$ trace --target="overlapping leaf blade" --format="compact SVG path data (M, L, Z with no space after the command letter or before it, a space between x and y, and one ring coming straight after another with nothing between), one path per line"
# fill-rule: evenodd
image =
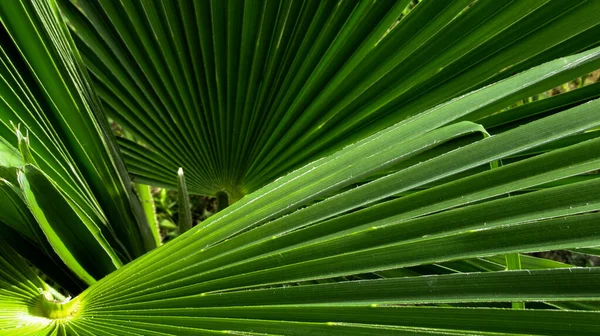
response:
M37 165L57 184L61 191L65 193L112 239L119 239L123 245L117 244L113 246L125 260L141 254L155 246L145 224L141 209L127 182L128 178L119 158L99 102L87 82L87 74L82 71L82 64L77 53L73 51L69 34L64 23L57 21L57 8L34 1L1 5L3 43L2 48L2 107L0 117L2 123L1 136L8 142L16 140L12 123L18 124L21 130L27 130L30 148Z
M600 167L600 104L595 87L522 108L503 111L508 105L600 67L600 50L593 49L544 64L486 87L482 86L555 57L570 54L598 44L589 38L598 32L597 2L584 1L569 5L550 1L425 1L405 12L408 1L391 2L251 1L118 1L60 2L78 37L75 42L93 75L94 85L114 118L142 141L119 141L133 174L168 186L175 181L175 167L184 166L189 188L197 192L228 192L232 200L252 192L169 243L124 266L89 287L63 312L54 306L48 311L27 310L26 318L41 322L24 326L18 316L10 315L2 330L45 335L164 335L231 334L294 335L484 335L588 335L599 327L596 308L600 299L598 269L575 267L523 256L522 271L505 271L505 254L557 249L588 249L599 245L600 182L594 174ZM11 260L21 268L0 272L1 298L21 311L46 303L34 289L45 287L10 249L1 249L0 261ZM37 26L44 33L58 17L44 15L52 6L37 0L26 12L47 23ZM49 35L48 45L68 53L70 47ZM510 307L510 302L526 302L527 309L512 310L486 307ZM276 177L309 161L306 165L268 184ZM54 149L66 154L75 143ZM63 133L47 127L49 132L58 140ZM470 120L496 129L493 133ZM111 143L101 131L100 139Z
M593 1L582 1L575 4L549 1L423 1L406 14L407 1L326 1L223 1L156 1L142 2L84 1L75 6L68 0L61 0L61 7L74 29L78 46L111 116L147 145L134 151L126 144L124 152L129 169L141 181L176 187L171 165L185 169L191 192L210 194L226 189L234 198L257 189L292 169L450 99L546 61L591 47L600 26L596 19L600 6ZM532 95L598 68L598 64L591 64L552 82L530 88L527 94ZM506 106L494 106L474 114L480 119ZM588 88L591 95L598 95L598 88ZM159 158L149 162L145 157Z
M281 326L295 326L301 335L309 325L239 320L233 318L213 319L203 315L255 305L256 312L272 304L272 309L318 304L325 310L341 305L494 302L523 302L595 300L595 269L533 270L471 274L417 276L377 280L345 281L319 285L297 284L304 281L470 258L550 249L595 246L600 242L597 227L599 200L596 179L554 186L506 198L497 197L545 183L596 170L600 164L597 147L600 142L595 138L494 169L449 181L433 188L337 217L337 213L370 204L339 202L349 208L325 207L346 194L340 194L300 209L290 208L290 204L304 204L317 197L316 189L326 194L370 173L387 169L393 156L385 158L386 150L394 137L404 135L394 154L401 159L403 150L412 153L411 144L453 129L449 126L411 139L404 133L423 118L447 120L449 111L465 112L459 99L371 137L288 175L234 204L175 241L123 268L89 289L81 296L90 306L81 319L106 314L132 328L174 333L198 333L209 324L213 330L224 330L235 324L239 331L261 330L266 333L281 333ZM397 191L393 186L411 188L408 177L425 182L500 159L597 127L600 117L596 100L571 109L400 170L348 191L348 195L358 194L380 180L387 181L368 194L374 200ZM475 326L469 322L452 327L434 323L420 326L437 328L413 330L419 332L468 334L468 330L528 333L535 323L524 309L520 326L512 329ZM491 104L486 92L516 86L513 81L531 82L526 73L465 97L477 112L476 100ZM332 320L350 328L336 331L329 325L311 325L317 333L361 333L361 327L341 318ZM155 323L145 312L178 317L170 323ZM580 329L543 328L543 334L576 334ZM337 169L357 169L353 174L325 173L330 166ZM505 311L477 308L473 312L503 315ZM360 160L366 151L372 153L369 164ZM547 65L568 71L561 61ZM383 333L400 332L401 329L384 329ZM96 325L110 321L93 319ZM395 325L395 318L383 324ZM582 285L573 285L580 276Z

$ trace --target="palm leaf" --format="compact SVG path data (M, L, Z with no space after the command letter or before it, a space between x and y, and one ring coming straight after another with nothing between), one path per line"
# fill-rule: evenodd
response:
M482 165L600 125L599 100L584 104L387 175L359 187L294 211L288 204L302 205L321 194L334 191L368 174L382 170L406 156L400 153L419 153L411 145L423 146L427 139L435 139L470 123L458 123L411 138L405 136L418 122L449 118L447 111L462 115L465 105L492 104L489 93L530 81L530 75L551 67L563 68L564 59L532 70L469 95L397 125L294 172L248 196L163 247L145 255L99 281L75 299L68 319L61 325L71 333L111 334L120 329L127 334L211 334L226 330L272 334L386 334L395 333L464 334L482 332L558 335L585 334L597 327L595 312L564 312L549 310L510 310L483 308L386 306L392 305L479 303L483 302L540 301L563 302L600 300L595 268L562 268L405 277L297 285L301 282L468 258L551 249L597 246L600 242L596 226L600 204L597 182L582 181L505 198L494 197L544 182L598 169L600 164L597 138L453 181L429 189L326 220L340 211L330 205L349 195L370 195L367 201L345 206L344 211L360 208L386 194L385 188L369 189L383 181L392 188L396 180L404 182L396 188L408 187L402 174L409 174L416 183L442 177L434 168L456 173L477 164ZM473 323L483 317L495 321L518 321L507 327L505 323ZM541 318L555 318L559 326L540 325ZM370 147L379 148L367 161L361 159ZM545 161L552 162L547 171L532 169ZM428 318L409 319L410 315L422 313ZM405 137L400 148L394 137ZM418 206L420 199L427 200L428 207ZM577 319L576 328L564 319ZM374 211L393 204L389 211ZM491 182L478 189L478 181ZM328 173L330 169L354 172ZM577 60L589 59L586 54L577 56ZM415 205L407 208L397 202Z
M134 195L127 175L98 100L87 81L88 77L77 53L73 51L69 32L59 17L55 6L35 1L0 5L2 21L1 81L0 135L2 139L2 184L15 206L20 209L21 217L2 218L2 225L18 232L21 240L8 240L19 252L24 249L18 246L23 239L37 247L37 251L47 256L32 260L35 265L46 264L45 271L56 266L64 271L69 268L77 275L74 283L92 283L129 261L156 246L138 201ZM86 248L102 250L98 255L91 253L87 267L82 268L70 256L72 251L63 246L78 247L82 257ZM76 293L78 286L63 279L75 277L69 271L61 277L55 270L50 275L63 286ZM94 258L113 261L95 263ZM26 162L40 168L25 166ZM53 260L53 264L47 264L48 258Z
M128 167L138 181L176 188L172 165L184 168L190 192L215 195L219 190L227 190L235 199L264 185L286 172L448 100L546 61L591 47L600 28L595 16L600 8L594 0L574 3L543 1L422 1L406 15L407 1L199 1L79 1L76 7L67 0L61 0L60 4L76 35L76 43L92 75L92 80L111 117L136 136L144 147L121 143ZM597 64L562 77L563 82L597 69ZM479 119L495 112L496 108L472 114ZM590 87L587 92L595 96L600 90ZM529 95L542 92L538 86Z
M1 333L44 335L186 335L230 333L248 335L533 335L588 335L598 330L599 272L596 268L578 268L519 254L554 249L594 250L599 244L600 170L600 101L594 88L520 108L505 109L515 103L600 67L600 49L590 37L598 31L598 3L591 1L568 4L542 1L452 2L424 1L406 11L408 1L392 2L249 1L167 2L60 1L61 7L77 37L72 45L51 2L35 1L1 11L3 23L31 18L29 29L44 34L61 30L65 35L37 39L56 52L47 61L77 58L76 45L92 75L91 81L111 115L137 138L118 140L128 165L136 178L173 186L177 178L174 167L185 168L187 188L200 193L229 193L232 204L158 249L146 253L94 283L72 300L60 299L5 242L0 248L0 285ZM19 161L15 143L2 150L4 163L17 167L25 202L41 229L65 227L49 208L58 207L72 215L98 197L87 184L60 180L49 162L61 162L54 153L69 153L74 144L51 124L32 130L32 154L40 169ZM73 86L63 84L87 106L96 100L83 71L78 66ZM56 243L94 243L97 249L109 246L82 221L77 221L80 242L72 238L56 238ZM100 152L123 174L109 133L97 131L93 140L107 144ZM48 134L53 155L39 155L35 133ZM106 126L98 105L86 116L74 119ZM522 270L511 270L505 254L518 256ZM41 222L31 201L40 199L41 214L52 218ZM55 189L50 200L42 199L41 184ZM525 302L526 309L505 309L515 302ZM108 266L110 262L82 267L87 271ZM23 34L11 48L28 43ZM47 101L28 93L29 102ZM40 66L27 75L47 70ZM82 251L74 245L67 252Z

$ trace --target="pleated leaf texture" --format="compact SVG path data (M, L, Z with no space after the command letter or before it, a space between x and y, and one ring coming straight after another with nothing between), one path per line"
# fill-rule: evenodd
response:
M0 2L2 29L0 139L0 335L556 335L593 335L600 330L600 268L577 267L524 253L563 249L600 255L600 103L598 83L530 103L528 98L600 68L600 1L148 1L25 0ZM157 249L156 238L128 179L175 188L184 170L186 182L180 189L201 194L229 193L229 206ZM106 114L133 136L116 140L108 126ZM74 297L65 297L53 287L55 283Z
M70 292L75 294L125 264L157 246L139 201L133 192L130 178L126 170L98 99L89 83L89 78L78 54L74 51L69 33L54 3L43 1L7 1L0 4L2 49L0 55L0 203L0 229L5 242L24 255L37 267Z
M78 1L60 0L61 8L74 32L74 39L108 115L139 141L118 140L128 168L138 182L176 188L176 169L183 167L190 192L209 196L224 190L235 200L263 186L286 173L437 105L545 62L584 50L598 44L600 4L595 1L475 1L471 0L425 1L368 1L275 0L233 1L216 0L198 1L136 1L90 0ZM476 114L465 118L476 121L485 114Z

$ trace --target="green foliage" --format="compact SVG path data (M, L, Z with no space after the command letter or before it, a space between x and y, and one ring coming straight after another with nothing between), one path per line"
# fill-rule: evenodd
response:
M192 228L192 216L190 203L189 196L186 185L183 169L179 168L178 173L178 204L179 208L178 212L179 216L179 229L181 233L185 232Z
M148 228L139 203L135 196L98 100L88 83L79 55L69 48L71 41L66 25L60 19L56 8L43 1L28 1L1 5L0 12L2 19L1 85L0 132L2 139L2 190L12 201L2 203L3 209L18 209L19 215L2 220L2 227L11 232L12 238L5 240L19 252L36 245L31 254L45 256L32 258L32 263L44 271L63 287L74 294L104 276L156 246Z
M529 98L600 68L599 29L600 2L522 1L191 1L33 0L0 4L2 43L0 76L0 335L206 335L227 333L247 335L588 335L600 330L600 270L537 258L523 253L565 249L598 255L600 207L600 87L595 83L531 103ZM195 226L189 192L219 196L218 211ZM130 183L128 173L137 181L180 190L176 208L164 190L153 197L150 186ZM113 138L103 110L122 127L123 138ZM172 239L161 247L157 226ZM50 283L75 296L67 298Z
M75 7L66 0L61 0L62 8L75 32L74 38L108 114L139 140L143 146L120 140L127 167L137 181L176 188L176 169L183 166L190 192L214 195L221 190L238 195L251 192L289 171L331 153L364 137L460 95L515 74L537 64L586 49L594 45L600 28L594 15L599 9L596 2L498 1L423 1L406 15L407 1L126 1L82 1ZM566 76L558 85L596 69L595 64L584 71Z

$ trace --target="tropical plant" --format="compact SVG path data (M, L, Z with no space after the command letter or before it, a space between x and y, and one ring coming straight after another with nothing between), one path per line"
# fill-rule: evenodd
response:
M562 248L599 255L600 182L600 83L532 102L531 97L600 68L600 1L251 1L205 1L25 0L0 2L2 44L0 80L0 335L187 335L228 333L247 335L591 335L600 330L600 269L569 265L524 254ZM136 182L179 188L181 236L161 246L147 186L131 184L130 174ZM191 228L187 190L193 193L217 195L228 207ZM107 114L132 136L117 139L110 133Z

